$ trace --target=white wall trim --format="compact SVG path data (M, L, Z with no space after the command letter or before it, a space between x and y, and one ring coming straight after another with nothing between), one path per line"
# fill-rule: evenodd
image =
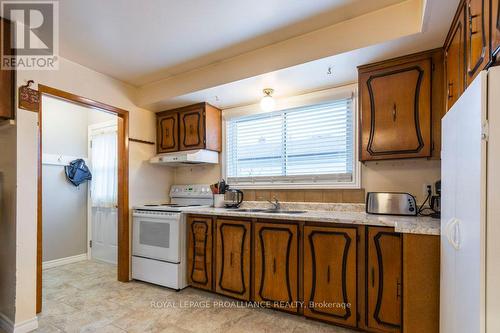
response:
M42 266L43 270L53 268L59 266L77 262L82 261L88 260L88 253L84 253L79 255L63 258L57 259L43 262Z
M25 333L33 331L37 329L38 327L38 319L39 318L35 317L29 320L16 324L15 324L6 316L2 313L0 313L0 328L7 332L8 333Z
M42 164L47 165L56 165L65 166L69 165L69 163L77 159L83 159L87 165L88 163L88 158L80 156L63 155L57 154L51 154L43 153L42 156Z

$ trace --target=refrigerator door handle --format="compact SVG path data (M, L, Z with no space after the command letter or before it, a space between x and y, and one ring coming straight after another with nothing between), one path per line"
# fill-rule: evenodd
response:
M445 230L445 234L449 242L453 247L455 250L459 250L460 246L459 239L460 234L458 225L459 221L459 220L455 218L451 218L453 219L450 219L446 226ZM458 239L457 241L457 237L458 235Z
M450 243L456 251L460 249L460 229L459 220L455 218L453 218L450 222L447 228L447 237Z

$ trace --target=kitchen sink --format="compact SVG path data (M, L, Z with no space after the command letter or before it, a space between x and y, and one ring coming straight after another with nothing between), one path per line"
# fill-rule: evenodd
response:
M265 209L247 209L241 208L243 209L235 208L227 208L228 210L232 210L238 212L267 212L267 210Z
M259 209L231 208L225 208L236 212L242 212L259 213L257 212L266 213L286 214L299 214L306 213L306 211L294 210L286 210L266 209Z
M292 210L282 210L268 209L270 210L265 210L262 212L269 213L286 214L300 214L305 213L308 211Z

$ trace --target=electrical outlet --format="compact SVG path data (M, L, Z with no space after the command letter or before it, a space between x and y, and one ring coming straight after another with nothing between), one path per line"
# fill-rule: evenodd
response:
M428 195L432 195L433 191L432 193L433 189L432 184L424 184L423 187L423 198L425 199Z

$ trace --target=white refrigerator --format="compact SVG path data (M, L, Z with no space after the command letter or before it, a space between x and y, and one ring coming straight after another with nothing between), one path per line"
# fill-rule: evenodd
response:
M496 67L480 73L442 120L442 161L441 262L440 333L500 333L500 143L500 68Z

